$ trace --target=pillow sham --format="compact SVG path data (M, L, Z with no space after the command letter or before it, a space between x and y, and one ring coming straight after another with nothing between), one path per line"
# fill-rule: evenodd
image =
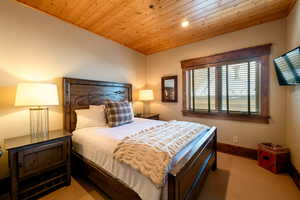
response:
M110 127L114 127L129 123L133 122L134 115L133 114L132 105L128 102L120 102L106 101L105 104L105 111L108 124Z
M104 106L103 106L96 109L83 109L75 110L75 111L77 118L76 129L78 129L90 127L101 127L106 125L105 111Z
M130 107L132 114L133 118L136 118L133 116L135 116L133 108L133 102L129 102L130 106ZM119 102L127 102L129 101L117 101L109 100L105 100L104 103ZM90 109L93 109L98 107L100 105L90 105ZM106 113L105 111L105 115L106 115L108 115ZM104 107L106 106L102 105L100 106L104 106ZM107 120L107 116L106 116L106 120Z

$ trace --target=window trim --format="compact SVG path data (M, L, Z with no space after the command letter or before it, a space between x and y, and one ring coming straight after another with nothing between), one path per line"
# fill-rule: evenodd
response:
M258 46L241 49L227 52L204 57L195 58L181 61L182 75L182 80L183 108L182 112L184 116L197 117L203 117L207 118L220 119L242 121L254 122L259 123L269 123L270 116L269 115L269 57L271 50L272 44L267 44ZM260 59L261 65L261 82L260 89L262 94L261 97L261 115L245 114L238 113L216 112L197 111L187 110L187 98L186 72L191 69L204 68L215 66L224 63L229 64L227 63L243 60L253 59L254 58Z

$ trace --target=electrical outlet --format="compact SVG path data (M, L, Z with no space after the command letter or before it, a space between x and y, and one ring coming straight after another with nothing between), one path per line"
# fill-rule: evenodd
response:
M233 136L233 143L237 144L239 141L238 140L238 136Z

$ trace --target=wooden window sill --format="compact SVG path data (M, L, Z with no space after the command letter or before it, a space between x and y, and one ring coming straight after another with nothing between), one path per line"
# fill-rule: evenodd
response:
M195 112L187 110L183 110L182 112L184 116L193 117L205 118L218 119L228 120L241 121L259 123L268 124L269 122L270 117L269 116L251 115L236 113L232 113L214 112L209 113L207 112Z

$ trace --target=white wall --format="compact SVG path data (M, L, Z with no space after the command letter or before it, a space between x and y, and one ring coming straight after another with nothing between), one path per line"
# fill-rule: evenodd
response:
M218 127L218 134L219 142L229 143L233 143L233 136L238 136L239 140L238 145L251 148L256 148L257 144L263 142L273 142L279 144L285 144L285 109L286 92L284 87L279 87L273 65L272 59L276 56L278 56L285 52L285 34L286 24L284 19L234 32L215 37L207 40L180 47L159 53L151 55L147 57L147 86L154 89L156 100L150 106L151 112L155 112L160 113L162 118L167 120L172 119L196 121ZM263 124L222 120L215 120L203 118L199 118L183 117L181 113L182 107L182 73L180 61L191 58L206 56L228 51L265 44L272 43L272 47L270 59L270 113L271 117L270 124ZM161 81L161 76L178 75L179 81L179 86L178 90L179 94L178 103L163 103L160 101Z
M18 108L14 107L14 100L17 83L29 81L52 82L57 83L61 93L61 77L73 77L87 79L124 82L132 83L135 89L145 86L146 62L146 57L143 55L118 44L112 41L91 33L53 17L24 6L14 1L8 0L1 0L0 3L0 110L0 146L5 138L27 134L29 129L28 125L29 115L27 108ZM50 129L58 129L62 128L62 106L59 106L50 108ZM7 154L0 161L0 178L8 175L7 162Z
M287 123L286 125L287 143L291 150L291 156L292 162L300 172L300 85L297 86L293 86L288 88L287 95L287 108L286 117ZM286 33L287 39L287 51L291 50L296 47L300 46L300 1L297 2L293 9L287 18L287 29Z

